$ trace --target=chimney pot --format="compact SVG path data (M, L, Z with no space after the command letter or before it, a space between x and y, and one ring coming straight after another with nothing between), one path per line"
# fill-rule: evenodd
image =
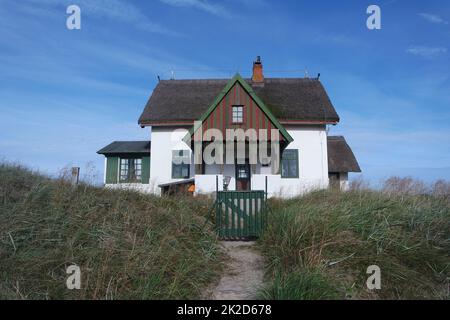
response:
M253 64L253 68L252 81L255 83L262 83L264 82L263 67L261 61L261 57L257 55L256 60Z

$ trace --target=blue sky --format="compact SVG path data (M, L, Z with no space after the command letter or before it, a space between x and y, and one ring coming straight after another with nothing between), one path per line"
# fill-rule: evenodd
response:
M231 77L237 70L244 76L250 76L252 63L256 55L262 55L266 77L304 77L306 68L312 77L321 72L321 80L342 120L330 133L344 135L356 154L363 171L363 177L375 183L391 175L412 176L428 181L442 178L450 180L450 1L408 1L404 0L356 1L181 0L127 1L123 0L0 0L0 158L18 162L54 175L66 166L95 167L100 180L103 170L103 159L95 152L113 140L149 139L149 129L140 129L137 120L160 75L165 80L174 69L175 78L216 78ZM372 3L381 7L382 30L368 30L366 26L366 9ZM76 4L81 8L82 30L67 30L66 25L68 4Z

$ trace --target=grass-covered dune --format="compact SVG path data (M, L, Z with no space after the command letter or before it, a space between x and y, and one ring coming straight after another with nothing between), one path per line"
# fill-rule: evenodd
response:
M0 299L154 299L201 298L204 291L220 278L223 255L220 251L211 222L204 223L212 203L204 198L155 197L130 191L102 189L83 184L73 187L62 178L53 180L18 166L0 163ZM361 189L344 193L333 191L320 191L290 200L271 200L267 231L257 243L266 260L266 278L259 297L270 299L450 299L450 186L443 182L436 184L432 192L408 179L391 179L383 191ZM81 270L81 290L68 290L66 286L66 267L77 264ZM372 264L381 268L381 290L367 290L367 268Z
M17 166L0 164L0 299L7 299L170 299L185 298L189 299L201 297L201 291L217 278L220 271L221 259L214 233L210 224L203 228L210 204L207 200L184 198L159 198L128 191L117 191L92 187L82 184L74 188L62 179L52 180ZM66 268L74 263L81 268L81 290L68 290L66 286Z
M260 294L262 298L277 299L449 299L450 269L450 201L449 194L440 192L416 195L402 187L402 192L394 193L391 187L383 191L360 190L345 193L328 191L316 192L303 197L286 201L272 201L272 211L269 215L268 229L260 241L260 247L266 258L267 265L266 284ZM367 290L366 281L370 274L366 274L369 265L378 265L381 271L381 290Z

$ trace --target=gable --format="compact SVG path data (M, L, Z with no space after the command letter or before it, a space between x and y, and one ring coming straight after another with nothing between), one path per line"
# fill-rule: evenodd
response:
M280 133L280 139L289 142L293 140L289 134L254 92L250 86L245 82L238 73L228 83L219 95L215 99L208 109L200 118L202 125L203 132L212 128L220 130L225 137L225 129L241 129L246 130L251 128L255 129L259 139L259 129L268 129L268 137L270 140L270 129L278 129ZM243 123L237 124L232 122L232 106L243 106ZM188 140L198 128L192 128L189 133Z
M243 129L244 131L251 128L255 129L259 139L259 129L268 129L268 137L270 140L270 130L277 128L273 123L261 109L255 101L238 82L236 83L224 97L220 100L215 108L203 122L203 133L208 129L214 128L220 130L224 136L227 129ZM232 114L232 110L233 106L242 106L243 110L243 123L233 123Z

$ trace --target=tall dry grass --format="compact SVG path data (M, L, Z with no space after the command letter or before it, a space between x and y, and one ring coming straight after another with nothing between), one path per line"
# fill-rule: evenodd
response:
M137 192L96 188L83 183L73 188L63 177L55 181L18 166L0 164L0 298L15 299L171 299L200 297L204 288L217 278L221 268L221 259L215 235L210 224L203 228L210 204L209 200L186 198L162 198L144 195ZM68 290L66 286L66 267L76 263L81 269L81 290Z
M350 192L322 191L312 193L296 199L272 202L273 211L269 216L268 229L260 240L260 247L268 262L266 275L267 285L261 292L262 298L275 299L341 299L348 298L371 299L449 299L450 261L450 208L448 184L440 182L425 192L422 185L408 180L391 179L382 191L373 191L363 188ZM381 268L382 280L382 290L368 290L366 286L367 274L367 267L374 264ZM298 290L299 286L306 290Z

